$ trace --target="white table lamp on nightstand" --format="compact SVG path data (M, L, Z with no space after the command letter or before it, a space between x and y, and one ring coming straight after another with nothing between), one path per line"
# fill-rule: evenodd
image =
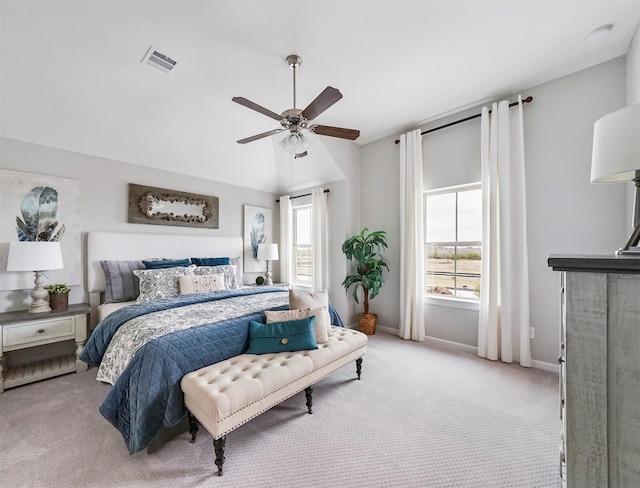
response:
M605 116L596 121L594 127L592 164L591 169L591 183L609 183L629 181L633 181L635 186L635 198L632 222L633 230L631 236L625 246L618 250L615 254L628 254L640 252L638 245L640 238L640 103L616 111Z
M52 311L47 300L48 293L43 286L43 275L44 271L59 269L63 269L63 261L59 242L21 241L10 243L7 265L7 271L33 271L35 274L35 287L31 292L32 302L28 311L30 313L39 313Z
M257 259L266 261L265 285L273 285L272 274L270 267L270 262L279 259L278 250L278 245L274 243L267 244L258 244Z

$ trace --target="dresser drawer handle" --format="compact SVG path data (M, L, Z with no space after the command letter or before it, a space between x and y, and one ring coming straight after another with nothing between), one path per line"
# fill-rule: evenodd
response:
M44 333L45 331L45 329L38 329L38 331L36 332L40 333Z

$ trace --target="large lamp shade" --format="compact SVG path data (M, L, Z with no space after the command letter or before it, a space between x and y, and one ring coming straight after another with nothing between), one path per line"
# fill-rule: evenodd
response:
M279 259L278 250L278 245L274 243L267 244L258 244L257 259L259 260L270 261Z
M52 311L47 300L48 293L43 286L43 272L63 268L63 261L59 242L37 241L10 242L7 264L7 271L13 271L17 272L26 271L31 271L35 273L35 286L31 291L32 302L29 309L29 313L39 313Z
M640 103L611 113L597 120L594 126L593 149L591 171L591 183L603 183L629 181L640 176Z
M7 271L42 271L59 269L63 269L63 261L59 242L20 241L10 243L7 265Z
M638 246L640 239L640 103L616 111L605 116L596 121L594 125L593 147L591 171L591 183L605 183L633 181L635 188L635 197L632 218L632 225L634 229L627 243L617 251L617 254L640 253Z

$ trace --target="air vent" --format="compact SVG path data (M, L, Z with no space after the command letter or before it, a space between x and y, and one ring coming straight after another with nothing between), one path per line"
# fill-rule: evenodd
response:
M175 61L165 54L159 52L152 47L150 47L144 57L142 62L154 67L166 73L170 73L177 65L177 61Z

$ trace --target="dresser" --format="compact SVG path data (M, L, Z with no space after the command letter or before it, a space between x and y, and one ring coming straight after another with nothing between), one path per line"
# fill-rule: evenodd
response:
M604 256L550 255L548 265L560 273L561 316L560 321L560 406L563 431L561 435L560 460L564 483L569 488L625 488L640 487L640 256Z
M60 312L30 313L23 311L0 313L0 393L9 388L67 373L87 371L87 365L77 358L84 346L87 336L87 315L91 308L85 304L69 305L68 310ZM42 358L40 354L35 354L37 347L63 341L75 341L75 353ZM11 355L19 352L23 357L23 361L12 361ZM29 349L35 353L32 361L24 360L24 356L29 357Z

